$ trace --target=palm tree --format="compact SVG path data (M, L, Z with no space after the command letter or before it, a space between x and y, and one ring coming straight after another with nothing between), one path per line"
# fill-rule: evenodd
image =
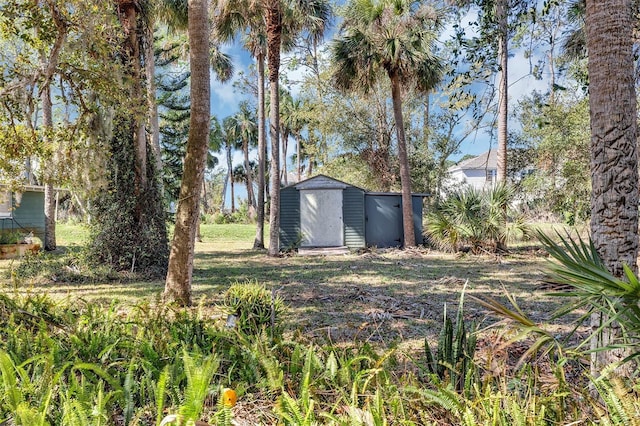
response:
M257 220L256 234L253 245L254 249L264 249L265 194L265 179L266 159L265 102L264 92L265 88L265 70L266 42L263 3L258 0L218 0L215 24L216 33L221 40L227 41L248 29L244 41L245 46L252 54L256 60L258 79L258 108L257 119L258 149L258 177Z
M249 159L249 148L256 145L257 133L257 126L255 114L250 108L248 102L241 102L239 111L236 115L236 121L239 129L239 133L244 160L244 164L247 194L250 216L253 218L256 206L256 202L253 190L253 183L252 170Z
M624 278L624 265L628 266L633 272L637 272L638 242L638 195L637 123L634 66L632 0L587 0L586 5L586 24L588 59L590 116L591 122L591 176L592 184L590 229L595 247L604 264L615 277ZM609 350L604 356L595 351L592 357L592 373L597 374L603 365L622 358L626 354ZM592 347L601 347L616 341L616 331L613 327L601 336L602 342L592 339ZM592 317L592 328L601 326L602 317Z
M352 0L347 6L340 36L332 46L332 59L335 64L333 79L336 86L343 90L360 90L367 92L375 83L383 71L390 79L399 156L402 199L404 242L405 247L415 246L415 241L410 176L402 110L402 90L414 87L422 91L427 91L435 87L440 78L442 66L432 52L431 44L435 38L435 24L437 16L433 10L418 0Z
M266 54L269 70L269 84L272 109L270 113L270 135L272 152L279 153L279 103L275 100L279 98L279 79L280 51L292 48L296 37L302 33L314 40L319 40L323 34L330 15L330 8L328 0L219 0L216 10L216 31L222 39L230 39L248 29L245 44L256 58L258 67L258 149L259 165L258 222L254 248L263 248L264 190L266 186L264 179L266 163L266 133L264 129L264 96L260 97L264 88L264 59ZM271 162L271 193L269 254L274 256L279 253L279 191L280 187L279 176L279 159L275 156Z
M232 154L233 150L239 145L240 135L240 130L237 121L236 116L228 116L223 121L223 135L226 155L227 173L225 180L229 182L231 195L231 212L235 212L235 198L233 173ZM222 203L224 207L224 201L226 197L226 188L222 195Z

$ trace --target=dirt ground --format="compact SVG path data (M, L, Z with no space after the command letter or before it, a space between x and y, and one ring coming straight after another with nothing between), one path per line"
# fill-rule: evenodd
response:
M550 317L565 301L548 294L549 290L544 284L546 255L536 248L525 248L503 255L456 255L422 249L401 251L394 249L369 251L344 255L304 257L296 255L272 259L260 252L223 252L216 248L201 247L195 262L194 297L204 296L215 301L230 283L256 280L277 291L289 307L287 321L289 332L319 343L346 344L367 342L380 347L398 346L411 352L422 349L425 337L434 343L442 326L445 313L455 319L461 292L484 300L495 299L509 306L506 295L511 294L526 315L553 333L563 334L572 329L577 315L547 324ZM464 316L467 323L476 322L481 329L500 320L475 300L465 297Z

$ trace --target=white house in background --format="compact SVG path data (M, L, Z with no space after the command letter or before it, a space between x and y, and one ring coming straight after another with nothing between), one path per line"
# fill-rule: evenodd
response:
M456 165L452 166L448 169L448 174L452 185L466 184L480 190L487 188L495 183L497 174L497 151L492 149L477 156L460 162Z
M480 190L488 188L495 184L497 175L497 150L492 149L481 154L476 157L465 160L449 168L448 173L452 186L465 184ZM518 171L514 172L509 172L508 178L510 182L515 183L519 182L525 177L535 172L535 168L530 165Z

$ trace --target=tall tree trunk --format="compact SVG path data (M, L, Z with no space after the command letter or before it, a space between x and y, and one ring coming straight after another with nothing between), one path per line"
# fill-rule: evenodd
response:
M188 0L188 32L190 51L189 55L190 59L191 85L190 91L191 101L190 125L187 145L173 240L171 246L168 271L165 285L164 298L185 305L191 305L191 288L196 229L199 216L199 206L206 162L209 139L210 115L209 29L208 18L208 0Z
M631 0L586 0L586 17L588 60L590 116L591 124L591 175L592 185L590 230L598 253L611 273L618 277L623 277L623 264L628 265L633 271L637 272L638 240L638 171L636 98L634 85L633 24ZM627 354L621 350L593 352L591 362L592 375L597 376L603 366L624 358ZM617 341L621 333L617 325L605 330L591 341L593 350ZM594 315L591 320L592 328L597 329L604 319ZM629 371L620 371L623 375Z
M227 141L226 150L227 167L228 171L227 175L230 187L231 209L232 214L235 210L235 202L234 185L234 181L232 159L232 147L229 141ZM223 204L226 197L226 191L223 197Z
M162 186L162 181L161 174L163 166L161 154L159 121L158 106L156 98L155 67L154 42L153 23L148 22L146 29L146 42L144 51L145 59L145 71L147 83L148 118L151 135L151 146L155 159L155 166L159 184Z
M296 166L297 182L301 182L301 158L302 150L301 148L302 136L298 133L296 137Z
M392 97L394 114L398 143L398 149L400 168L400 174L402 193L402 211L403 221L404 247L414 247L416 244L414 229L412 200L411 185L411 181L407 151L402 110L402 103L400 83L398 75L394 73L388 73L391 80Z
M225 203L227 190L227 187L229 179L229 173L227 173L224 178L223 183L221 194L221 198L220 211L223 212L225 207Z
M48 251L52 251L56 249L56 231L55 208L55 193L52 177L52 167L53 159L49 159L44 167L44 197L45 229L44 250ZM46 145L52 144L51 137L51 133L53 130L52 105L50 89L50 83L45 83L42 89L41 98L43 117L44 140Z
M262 49L257 56L258 76L258 181L257 216L256 235L253 246L254 249L264 249L265 196L265 186L266 158L267 154L266 145L265 112L265 80L264 55Z
M282 181L285 187L288 185L287 166L288 145L289 131L283 126L280 127L282 138L282 161L281 165L282 169Z
M247 197L249 209L250 217L255 213L255 198L253 194L253 184L251 175L252 173L251 167L249 159L249 152L248 141L243 141L243 153L244 157L245 177L246 184L247 190Z
M508 21L507 6L507 0L498 0L496 6L496 14L498 22L498 58L500 65L500 77L498 85L498 139L497 162L497 182L501 182L506 181L507 175L507 143L508 129L507 125L508 115L508 36L507 25Z
M142 101L142 68L140 58L140 41L138 37L138 15L136 2L122 0L118 0L119 5L120 19L122 25L126 36L125 43L125 52L126 52L129 70L132 80L132 98L135 102ZM133 117L134 123L134 132L133 139L135 147L134 151L135 157L135 185L134 192L138 200L142 200L140 195L147 189L147 165L146 136L144 126L144 120L140 119L134 112ZM137 213L141 216L143 208L138 208Z
M268 253L271 256L279 256L280 198L280 189L279 132L279 76L282 22L280 6L280 0L268 0L266 13L267 33L267 44L270 92L270 135L272 159L271 164L271 178L270 193L271 197L270 208L270 233Z

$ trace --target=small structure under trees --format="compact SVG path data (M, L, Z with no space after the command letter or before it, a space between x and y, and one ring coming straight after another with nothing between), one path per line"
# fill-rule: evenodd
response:
M319 175L281 189L280 209L281 213L280 228L280 246L284 251L298 248L339 247L354 249L374 246L379 247L396 247L404 245L403 234L402 194L387 192L368 192L363 189L324 175ZM412 194L414 236L418 244L423 243L422 230L422 202L426 194Z

